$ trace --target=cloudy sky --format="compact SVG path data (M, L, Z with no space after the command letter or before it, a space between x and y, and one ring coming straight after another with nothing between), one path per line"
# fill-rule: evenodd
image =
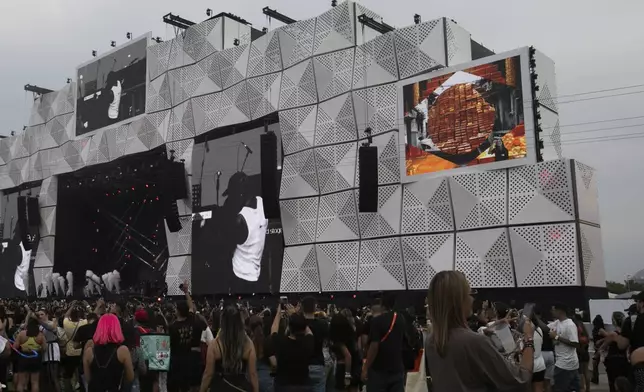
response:
M360 0L364 5L385 17L387 23L399 27L413 24L413 13L420 13L424 20L445 16L453 19L472 33L472 37L498 53L523 46L533 45L556 61L559 96L644 84L644 31L641 20L644 10L644 2L635 0L547 0L520 2L508 0L488 0L482 3L469 0L440 1L436 0ZM108 51L111 39L123 44L126 32L131 31L136 36L152 31L154 36L171 39L174 31L161 22L163 15L171 11L195 22L205 19L205 8L234 13L248 20L260 29L269 24L260 9L268 5L296 19L316 16L329 8L331 0L240 0L227 2L199 0L184 1L156 0L23 0L19 1L3 0L0 4L0 12L4 17L0 30L0 52L3 56L0 62L0 114L2 135L21 128L28 120L31 96L23 91L24 84L29 83L53 89L61 88L68 77L73 77L76 66L90 59L92 50ZM644 193L643 164L636 155L644 146L644 118L582 126L566 126L562 128L565 156L577 159L599 170L602 233L608 278L617 280L644 267L642 254L644 210L640 205ZM639 91L643 93L568 103L560 106L560 123L566 125L644 116L644 90L644 86L575 98L585 98ZM619 134L636 136L630 139L580 144L578 140Z

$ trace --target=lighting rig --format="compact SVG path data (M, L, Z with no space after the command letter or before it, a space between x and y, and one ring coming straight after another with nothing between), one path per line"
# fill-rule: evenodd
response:
M421 24L422 21L421 16L422 15L416 14L414 16L414 22L416 25Z
M264 14L271 18L275 19L283 23L287 24L291 24L297 22L297 20L291 18L281 13L266 6L262 10Z
M536 154L537 162L543 162L543 156L544 142L541 136L542 129L540 124L541 116L539 109L539 101L537 97L537 91L539 91L539 87L537 83L538 79L538 75L536 72L535 48L531 46L529 49L529 65L532 96L532 107L534 123L534 135L537 143L536 148Z
M373 18L369 17L365 14L363 14L358 16L358 21L365 26L369 27L378 32L382 34L386 34L387 33L395 30L393 27L383 22L378 22Z
M185 30L194 25L195 25L195 22L182 18L178 15L175 15L171 13L169 13L163 16L163 22L167 24L171 25L180 29Z
M95 57L97 56L97 51L96 50L92 50L92 56Z
M111 47L116 47L116 41L114 41L112 40L110 44Z
M206 11L206 15L209 17L211 17L213 13L213 10L209 8L207 8Z
M370 147L373 142L372 133L372 129L369 127L364 130L364 134L366 135L367 139L366 141L362 143L362 146L365 147Z
M129 40L133 39L132 38L132 34L131 32L127 32L126 34L126 38Z
M162 40L161 38L157 36L157 37L152 38L151 40L157 43L157 44L163 42L163 38Z
M32 92L34 95L34 99L35 99L45 94L47 94L53 92L53 90L48 89L44 88L34 85L27 84L23 87L25 91Z

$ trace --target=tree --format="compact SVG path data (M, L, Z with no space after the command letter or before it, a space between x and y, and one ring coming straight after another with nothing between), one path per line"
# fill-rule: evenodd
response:
M622 283L618 282L610 281L606 281L606 286L608 291L615 294L621 294L633 291L644 291L644 284L631 280L627 280Z

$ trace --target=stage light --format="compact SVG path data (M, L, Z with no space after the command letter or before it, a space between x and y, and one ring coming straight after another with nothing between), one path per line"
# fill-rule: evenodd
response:
M131 32L127 32L126 34L126 38L129 40L133 39L132 38L132 34Z
M10 136L15 136L15 131L11 131L10 134Z
M233 42L234 47L235 46L239 46L240 44L240 40L236 38L235 38Z
M67 78L67 84L70 84L72 80L71 78Z
M159 201L159 197L158 196L154 199L157 201Z
M112 47L116 47L116 41L111 41L110 46Z
M331 6L334 7L338 6L337 5L337 0L332 0L331 2Z
M157 44L163 42L163 40L159 37L154 37L156 38L152 38L152 41L156 42Z
M97 56L97 51L96 50L92 50L92 56L95 57Z
M268 32L268 28L267 27L263 27L265 28L262 28L262 32L266 34Z
M135 189L135 187L131 187L131 190L134 191Z
M212 11L213 13L212 9L208 8L207 7L206 14L209 17L213 16L212 15Z
M354 299L357 297L355 293L353 296L353 300Z
M419 14L415 14L414 17L414 23L417 25L421 23L421 16Z
M144 185L146 186L144 187L149 188L149 185L147 184Z

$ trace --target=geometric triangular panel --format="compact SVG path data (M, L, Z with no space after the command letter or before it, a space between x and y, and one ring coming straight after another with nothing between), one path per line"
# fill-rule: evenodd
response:
M359 291L388 290L402 290L406 289L405 273L402 261L402 254L399 237L394 237L375 240L362 240L360 247L360 252L358 272L358 281L357 286Z

